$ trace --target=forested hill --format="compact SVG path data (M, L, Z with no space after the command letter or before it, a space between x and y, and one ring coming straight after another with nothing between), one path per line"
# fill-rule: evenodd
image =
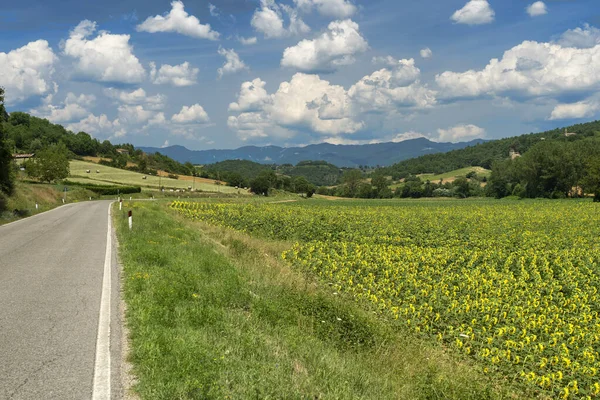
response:
M427 173L440 174L462 168L473 166L479 166L491 170L493 162L508 159L510 150L523 154L536 144L542 141L550 141L569 142L576 141L596 135L600 135L600 121L592 122L574 125L566 128L568 132L577 134L570 136L565 136L565 128L555 129L550 131L529 134L486 142L469 147L444 153L432 154L402 161L384 169L385 173L397 177L409 174L413 175Z
M103 162L115 167L134 169L140 172L153 173L159 169L171 173L189 175L195 172L194 165L180 163L166 156L159 154L146 154L129 143L116 145L107 140L101 142L84 132L72 133L59 124L54 124L45 119L38 118L22 112L13 112L8 115L0 107L0 120L4 133L5 146L12 153L35 153L55 144L63 143L70 152L72 157L77 156L91 156L104 158ZM116 149L124 149L126 153L119 153ZM126 167L129 161L130 166Z
M288 164L278 165L267 165L245 160L228 160L213 164L205 165L200 172L203 177L222 180L230 183L235 182L234 186L247 186L249 182L257 177L262 173L266 171L275 171L277 174L290 177L305 177L311 183L318 186L331 186L340 183L344 170L324 161L302 161L295 165Z

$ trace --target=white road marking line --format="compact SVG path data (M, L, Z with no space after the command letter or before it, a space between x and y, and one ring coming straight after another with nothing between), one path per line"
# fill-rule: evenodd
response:
M68 203L70 204L61 205L52 209L23 218L12 222L1 225L0 224L0 229L9 226L15 225L26 221L30 221L35 218L42 215L64 208L75 205L77 203Z
M111 274L112 252L112 229L111 214L112 202L108 210L108 225L107 240L102 290L96 347L96 352L93 383L92 400L106 400L111 398L111 366L110 343L110 322L111 300Z

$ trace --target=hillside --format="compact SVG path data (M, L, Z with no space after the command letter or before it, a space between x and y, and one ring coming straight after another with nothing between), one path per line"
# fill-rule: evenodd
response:
M437 143L424 138L419 138L396 143L385 143L358 145L337 145L325 143L298 147L284 148L276 146L268 146L264 147L248 146L232 150L211 150L193 151L181 146L174 146L163 148L139 147L143 152L150 153L158 152L181 162L190 162L197 165L211 164L227 160L246 160L264 164L291 164L295 165L302 161L313 160L322 160L339 167L380 166L388 166L400 161L428 154L440 153L472 146L484 142L483 140L459 143Z
M387 174L400 178L407 174L440 174L459 169L474 166L490 169L495 161L507 159L511 149L523 154L536 144L542 141L553 141L564 142L577 141L600 133L600 121L574 125L566 128L568 132L577 133L573 136L565 137L564 128L560 128L545 132L528 134L480 143L474 146L439 154L431 154L403 161L384 169Z
M149 173L161 170L174 174L190 175L195 172L193 165L180 163L164 155L158 154L146 154L130 144L120 144L116 145L107 140L101 142L84 131L76 133L67 130L61 125L52 123L45 119L38 118L22 112L12 112L5 121L0 120L4 133L6 145L12 153L34 153L54 144L63 142L73 157L92 157L98 159L103 158L102 163L115 167L122 168L137 166L139 172Z
M328 163L325 161L303 161L294 166L288 164L279 167L277 171L285 175L292 177L303 176L310 182L318 186L330 186L339 183L343 174L343 170L332 164Z
M146 175L132 171L115 168L82 161L71 161L70 166L70 175L69 180L73 182L99 185L108 184L117 184L138 186L156 189L163 187L167 190L173 189L174 190L181 189L186 190L190 188L201 191L231 193L238 192L233 188L215 184L214 181L198 178L197 180L179 179L172 179L168 177L160 177L153 175ZM89 169L90 173L86 173Z
M303 161L294 166L290 164L278 165L267 165L245 160L228 160L204 166L201 171L201 176L214 179L219 179L229 182L243 182L241 186L246 186L252 180L265 171L275 171L276 174L293 178L301 176L305 178L311 183L318 186L329 186L338 184L344 171L333 164L322 161Z

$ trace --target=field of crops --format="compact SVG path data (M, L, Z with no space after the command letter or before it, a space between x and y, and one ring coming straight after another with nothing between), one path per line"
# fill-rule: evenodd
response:
M313 272L340 291L349 293L359 300L371 302L418 334L434 338L477 360L484 372L516 381L546 398L600 398L600 219L597 206L591 202L549 201L514 202L415 202L335 203L315 202L276 204L218 204L175 202L170 206L187 217L229 227L263 237L297 242L281 256L297 267Z

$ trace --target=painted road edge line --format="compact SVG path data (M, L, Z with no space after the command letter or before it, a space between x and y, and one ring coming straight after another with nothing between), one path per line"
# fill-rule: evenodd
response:
M111 274L112 252L112 227L111 214L112 202L108 209L108 225L106 251L102 286L102 290L97 337L92 396L92 400L106 400L111 398L111 366L110 343L110 332L111 290Z
M67 203L69 204L64 204L49 210L39 213L34 214L28 217L22 218L12 222L0 225L0 229L4 227L15 225L22 222L27 221L34 219L38 216L55 211L59 210L59 209L74 205L75 203Z

